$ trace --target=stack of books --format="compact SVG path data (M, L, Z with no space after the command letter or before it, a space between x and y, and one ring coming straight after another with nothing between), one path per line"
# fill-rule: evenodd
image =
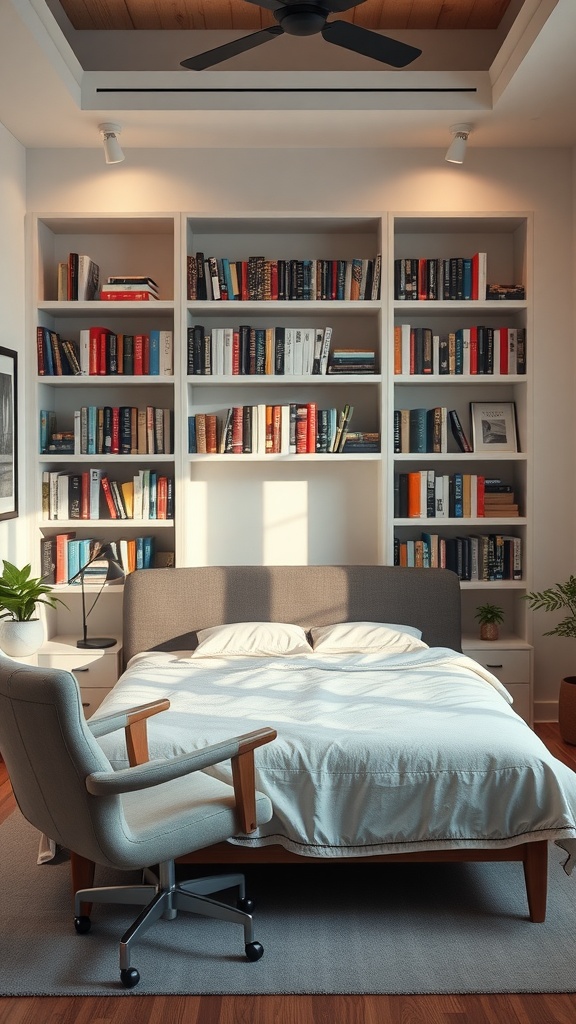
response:
M380 452L380 434L377 432L355 431L347 431L345 438L340 450L345 453L349 453L353 452L360 453L375 453Z
M336 348L331 352L328 368L328 374L369 374L375 372L376 362L375 351L346 348Z
M157 300L159 296L158 286L155 280L150 277L144 275L140 276L108 276L106 285L100 291L100 299L106 301L142 301Z
M500 518L519 517L519 506L515 500L515 494L511 485L505 484L500 480L486 480L485 484L484 505L484 512L485 516Z

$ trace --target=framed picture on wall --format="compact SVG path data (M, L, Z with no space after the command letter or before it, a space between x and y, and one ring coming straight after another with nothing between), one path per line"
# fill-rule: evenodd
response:
M471 415L473 446L474 452L484 452L493 454L497 452L518 452L515 403L482 402L476 403L472 402L471 407Z
M18 454L17 437L17 352L0 346L0 521L18 517L18 469L17 458Z

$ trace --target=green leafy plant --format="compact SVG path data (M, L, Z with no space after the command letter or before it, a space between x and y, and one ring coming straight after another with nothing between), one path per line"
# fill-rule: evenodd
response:
M556 635L566 637L576 638L576 576L572 575L563 583L559 583L541 592L531 592L526 594L525 598L529 603L532 610L543 610L549 612L555 612L565 608L569 611L566 617L553 628L547 631L542 635Z
M504 612L502 608L496 605L488 603L486 603L477 607L475 617L479 621L480 625L501 624L504 619Z
M53 595L51 586L45 583L43 579L31 577L31 565L29 564L20 569L7 560L3 560L3 572L0 578L0 610L0 618L7 618L18 621L27 621L35 617L36 605L43 604L55 608L58 603L64 604L61 599Z

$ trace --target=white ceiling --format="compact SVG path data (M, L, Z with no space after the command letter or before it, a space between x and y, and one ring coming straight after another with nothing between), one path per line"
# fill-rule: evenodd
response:
M417 70L393 71L313 37L301 39L285 36L218 67L218 71L190 72L179 67L180 60L243 33L219 32L73 32L53 0L0 0L0 120L26 148L95 148L101 145L97 127L100 120L122 123L122 144L128 159L130 148L259 147L447 147L450 124L467 122L474 126L469 147L571 147L576 145L576 0L525 0L505 39L482 33L410 32L388 33L422 46L424 53Z

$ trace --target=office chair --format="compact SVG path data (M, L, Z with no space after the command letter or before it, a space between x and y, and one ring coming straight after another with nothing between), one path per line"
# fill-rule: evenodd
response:
M95 738L136 721L136 746L147 717L170 706L167 700L109 715L92 722L85 721L77 680L67 671L23 665L0 656L0 746L18 805L28 821L83 862L144 872L144 884L80 889L75 893L75 928L81 934L90 930L90 903L127 903L145 907L120 941L120 981L130 989L141 979L137 970L131 966L131 947L160 916L172 920L180 910L243 924L246 957L254 962L263 955L262 945L253 938L252 901L246 898L243 874L229 874L176 883L174 858L251 831L272 818L272 806L268 798L254 789L254 749L276 738L274 729L264 728L215 743L202 749L163 760L155 760L114 771ZM202 770L228 759L232 759L233 787L213 778ZM240 895L236 907L209 898L210 894L237 886ZM159 865L157 878L149 866Z

